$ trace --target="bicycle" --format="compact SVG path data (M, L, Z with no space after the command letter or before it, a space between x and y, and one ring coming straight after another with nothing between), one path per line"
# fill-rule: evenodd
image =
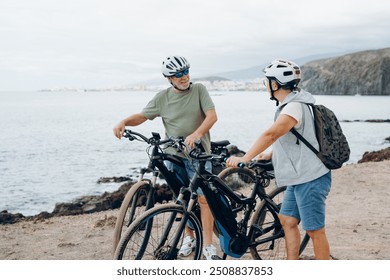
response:
M125 196L118 213L113 236L113 255L121 237L123 231L141 214L152 207L156 204L163 204L170 200L178 197L181 187L189 185L189 178L180 178L174 173L168 170L164 162L166 160L170 161L180 166L184 167L182 160L177 156L170 154L164 153L163 146L171 146L183 140L179 138L173 138L162 140L158 133L152 132L152 137L149 138L137 132L129 130L125 130L123 136L131 141L137 140L148 144L147 153L149 157L149 162L147 167L141 168L138 182L131 187ZM227 139L222 141L211 142L211 149L213 153L227 155L229 154L227 147L230 143ZM161 184L156 183L161 174L165 180L167 185L166 191L169 191L167 196L161 198ZM247 171L239 170L240 177L245 179L246 183L254 182L254 174ZM226 179L229 185L235 182L236 185L240 183L234 181L235 173L226 173L222 179ZM214 162L213 167L213 172L219 172L223 166L220 163ZM152 173L152 178L147 178L143 177L147 173ZM199 213L199 207L197 204L193 211Z
M144 213L134 221L126 231L120 241L115 252L115 259L156 259L160 260L179 259L200 259L203 240L201 225L197 217L192 211L197 199L197 188L201 188L205 196L215 220L215 225L224 259L228 256L235 258L240 258L249 250L253 259L279 259L286 251L278 245L284 241L284 232L279 220L278 215L281 203L273 201L285 192L285 187L277 188L268 195L265 190L273 178L272 164L268 162L253 162L247 167L255 171L255 184L248 195L236 192L229 187L220 177L205 170L205 161L209 160L221 162L225 160L224 156L213 154L209 155L194 150L188 155L192 158L200 160L200 164L188 187L183 187L178 198L175 202L153 207ZM193 253L185 258L177 254L184 240L184 229L187 224L191 224L194 232L196 242ZM300 247L301 254L309 241L309 236L305 234ZM191 192L190 200L187 202L182 199L185 192ZM243 170L249 169L239 168ZM226 169L226 173L230 172Z

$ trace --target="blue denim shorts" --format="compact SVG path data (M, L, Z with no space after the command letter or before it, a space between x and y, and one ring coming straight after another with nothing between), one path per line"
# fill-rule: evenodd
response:
M285 216L293 217L301 221L304 230L318 230L325 227L325 202L331 187L331 172L328 173L312 181L305 183L296 185L288 186L286 190L280 213Z
M188 177L189 181L191 181L191 179L195 174L196 169L198 168L199 162L198 160L194 160L190 162L189 160L183 158L182 160L185 166L185 168L183 168L169 161L164 162L167 167L168 170L173 171L175 172L179 179L182 178ZM205 165L205 169L210 172L212 171L212 165L211 161L207 161ZM203 195L203 191L199 187L197 190L197 194L199 195Z

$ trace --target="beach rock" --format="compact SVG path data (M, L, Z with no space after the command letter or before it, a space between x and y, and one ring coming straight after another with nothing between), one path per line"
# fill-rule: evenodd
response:
M155 201L161 203L165 201L167 201L172 200L173 196L173 192L170 189L166 183L159 185L156 186Z
M54 216L76 215L101 211L119 208L127 192L136 181L129 181L120 186L119 190L112 192L106 192L101 195L83 196L70 203L57 203L53 212Z
M233 156L237 156L240 157L245 155L245 151L239 149L237 146L233 145L230 145L226 148L228 148L228 151L229 155Z
M118 183L127 181L132 180L132 176L122 176L118 177L102 177L97 180L98 185L99 184L106 183Z
M228 144L227 149L228 156L239 156L237 157L243 156L245 155L245 151L240 150L236 145L229 145ZM218 174L225 168L221 164L213 162L213 172L214 174Z
M368 152L366 152L364 153L362 159L358 161L358 163L371 162L377 162L386 160L390 159L390 147L378 151Z
M0 224L12 224L21 221L25 220L26 217L19 213L14 214L10 213L6 210L5 210L1 212L0 213Z
M53 217L55 215L52 213L50 213L46 211L40 213L39 214L32 217L27 217L27 220L29 220L33 219L35 221L42 221L49 218Z
M20 221L27 220L41 221L56 216L70 216L91 213L120 208L120 207L125 196L129 189L134 185L135 181L130 181L121 185L117 191L111 192L106 192L101 195L85 196L78 198L72 202L57 203L52 213L42 212L34 216L25 216L19 213L13 214L5 210L0 213L0 224L12 224ZM166 184L157 184L156 189L155 200L158 202L168 201L172 199L173 193ZM141 196L140 201L145 200Z

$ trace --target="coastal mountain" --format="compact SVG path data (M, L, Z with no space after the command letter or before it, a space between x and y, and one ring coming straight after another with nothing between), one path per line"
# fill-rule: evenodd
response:
M238 81L247 80L245 81L257 79L263 75L263 69L268 65L270 61L268 62L263 62L262 64L258 65L248 68L232 71L215 74L217 76L226 78L230 80ZM342 55L348 53L343 52L341 53L326 53L308 56L297 58L291 58L294 62L301 66L308 62L321 59L330 58Z
M302 78L301 87L314 94L329 95L390 95L390 47L385 49L361 51L335 56L323 55L294 59L292 60L302 67ZM227 78L233 81L254 81L255 78L259 78L263 69L267 64L261 65L241 70L217 74L217 76Z
M192 82L203 81L213 82L218 81L229 81L230 79L224 77L216 76L209 76L205 77L191 79L194 81Z
M307 63L302 66L302 78L301 87L314 94L337 95L390 95L390 47L384 49L363 51L337 57L312 61Z
M362 51L344 54L327 54L291 59L302 67L302 76L301 87L315 95L390 95L390 48ZM265 63L260 65L245 69L235 71L213 74L208 76L200 77L192 76L194 82L200 82L205 84L209 90L220 91L227 91L264 90L261 81L263 74L263 69L269 63ZM139 90L157 90L168 85L160 79L153 81L147 81L141 86L131 88Z

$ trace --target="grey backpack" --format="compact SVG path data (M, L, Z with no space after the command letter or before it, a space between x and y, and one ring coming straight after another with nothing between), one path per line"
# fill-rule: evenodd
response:
M316 136L319 144L319 151L314 148L304 137L293 128L292 127L291 132L314 152L321 160L328 169L337 169L341 167L343 163L349 160L350 152L349 145L336 116L333 111L322 105L307 104L312 109L314 120Z

